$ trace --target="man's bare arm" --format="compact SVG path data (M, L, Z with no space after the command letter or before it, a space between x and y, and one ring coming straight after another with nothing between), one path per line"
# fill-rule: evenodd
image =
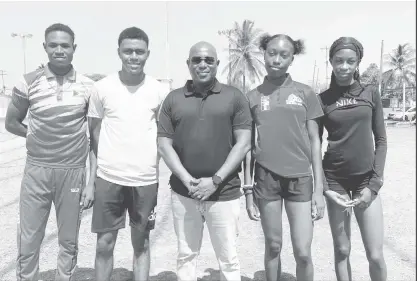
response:
M183 166L176 152L173 147L173 141L171 138L163 137L158 137L158 151L161 156L166 164L173 174L181 180L188 189L191 181L195 180L194 179Z
M96 181L97 164L98 146L99 138L101 127L102 119L96 118L88 117L89 130L90 136L90 151L89 155L90 163L90 174L89 185L94 185L95 179Z
M225 162L222 166L217 172L216 175L220 177L223 181L240 165L251 148L251 129L239 129L234 131L234 135L236 142L229 154Z
M307 126L308 134L310 139L311 147L312 164L313 172L314 176L315 188L314 192L323 193L323 176L322 161L321 144L319 132L319 123L318 125L319 120L314 119L312 120L307 120Z
M256 129L255 124L256 123L252 122L251 145L251 148L247 154L246 154L244 162L244 185L250 185L252 182L252 176L253 178L252 172L254 163L253 150L255 149L256 135Z
M23 124L23 120L25 119L28 109L28 107L23 108L21 109L17 108L13 102L10 102L7 111L5 123L5 129L9 132L15 135L26 138L27 132L27 125Z

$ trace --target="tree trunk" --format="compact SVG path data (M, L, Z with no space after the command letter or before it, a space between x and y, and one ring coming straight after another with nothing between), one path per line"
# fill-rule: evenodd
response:
M244 64L243 71L243 77L242 81L243 79L243 84L242 91L244 95L246 95L245 90L246 90L245 87L245 81L246 83L245 78L245 71L246 73L245 69L246 71L245 67L246 68Z
M245 94L246 96L245 90L246 92L245 85L245 73L243 76L243 85L242 90L243 88L243 94Z
M231 75L232 70L231 69L231 51L230 53L231 47L231 42L229 37L229 56L228 60L229 66L228 81L228 85L231 85L232 84L231 81L232 80Z

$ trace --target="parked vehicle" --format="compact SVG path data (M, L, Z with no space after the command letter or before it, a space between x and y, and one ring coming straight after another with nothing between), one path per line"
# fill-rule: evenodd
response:
M414 106L407 110L406 111L404 116L404 113L401 111L396 111L392 117L392 120L399 121L403 120L408 121L412 121L416 119L416 107ZM389 119L390 117L391 112L388 116Z
M394 116L397 114L401 114L403 110L404 109L399 107L397 108L393 108L391 112L388 113L387 119L389 120L393 120ZM406 106L405 109L406 112L408 110L412 107Z
M403 110L399 108L397 108L392 111L388 113L387 119L389 120L393 120L393 119L396 114L401 112Z

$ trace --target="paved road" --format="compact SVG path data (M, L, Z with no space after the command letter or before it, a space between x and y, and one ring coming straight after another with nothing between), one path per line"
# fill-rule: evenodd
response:
M415 221L416 217L415 146L415 127L409 128L388 128L389 151L386 168L385 184L382 195L385 223L385 254L389 272L388 280L392 281L416 280L415 236L416 232ZM0 131L0 215L2 227L0 250L0 280L8 281L15 280L14 276L16 253L16 225L17 221L19 188L24 161L24 140L15 138ZM170 209L170 192L167 183L170 172L162 162L161 167L161 180L156 229L152 234L152 254L151 281L176 281L175 273L176 241L172 225L172 215ZM243 281L256 280L264 280L263 263L264 242L260 224L247 219L242 197L242 215L240 223L239 255L241 260ZM332 242L327 217L315 224L313 251L316 280L334 280ZM80 233L79 267L76 281L94 280L94 271L95 236L90 233L91 211L86 211L83 217ZM53 280L57 253L57 238L55 214L52 209L42 249L40 264L42 280ZM130 246L130 235L128 229L120 231L115 251L115 269L112 280L130 280L132 250ZM369 280L367 263L356 222L352 226L352 268L354 280ZM219 280L215 255L211 248L207 231L205 231L198 267L200 276L204 281ZM283 222L284 236L283 240L282 265L284 276L283 280L295 280L295 264L292 254L288 222L285 216ZM10 176L15 176L6 180L1 180Z

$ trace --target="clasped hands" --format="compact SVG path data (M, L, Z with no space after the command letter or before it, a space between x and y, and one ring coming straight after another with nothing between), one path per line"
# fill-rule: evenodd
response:
M184 182L184 185L188 188L189 192L189 194L193 199L203 201L207 200L217 189L211 177L207 177L205 178L201 178L197 179L193 178L187 182Z
M330 200L343 207L347 209L347 210L351 208L356 207L363 209L365 209L369 207L375 199L378 196L372 190L367 187L360 192L360 193L357 197L353 199L349 199L342 195L336 192L331 190L327 190L325 193L326 197Z

